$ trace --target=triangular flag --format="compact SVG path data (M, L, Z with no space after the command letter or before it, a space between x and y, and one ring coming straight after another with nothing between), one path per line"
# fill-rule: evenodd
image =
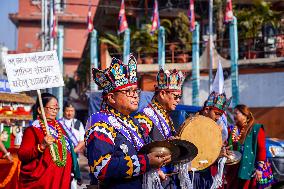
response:
M231 22L233 19L233 13L232 4L232 0L227 0L226 5L225 17L224 22L227 23Z
M224 78L222 66L220 60L218 66L218 67L213 83L212 87L212 91L210 92L214 91L219 94L222 94L224 91Z
M58 32L57 27L56 12L55 6L53 6L53 12L52 25L52 29L51 36L52 38L56 38L57 34L57 30Z
M128 29L128 25L125 12L125 7L124 0L122 0L121 3L121 5L119 13L119 29L118 33L122 33L123 32L127 29Z
M152 21L151 31L150 31L152 35L157 29L158 29L160 25L159 16L158 8L158 4L157 0L155 0L154 4L154 8L153 12Z
M189 27L191 32L195 30L195 19L194 4L194 0L190 0L190 2L188 12L188 16L190 23L190 27Z
M87 28L89 33L93 31L94 28L92 18L91 7L89 7L89 9L87 19Z

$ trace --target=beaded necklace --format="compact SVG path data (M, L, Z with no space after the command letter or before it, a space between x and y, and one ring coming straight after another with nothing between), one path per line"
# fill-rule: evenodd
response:
M65 139L63 135L62 136L62 132L61 128L56 120L52 121L54 122L50 122L51 124L55 124L53 125L58 133L58 136L56 140L55 138L55 143L52 144L56 158L56 160L53 159L54 163L59 167L64 167L66 165L67 155L67 148ZM39 120L39 122L45 136L46 136L47 132L47 129L42 120ZM62 148L62 160L61 160L58 148L59 141L61 142ZM50 152L51 154L51 151Z
M245 130L245 127L242 128L239 134L237 134L238 128L239 127L235 126L232 132L232 138L233 142L238 142L242 136Z
M58 136L56 140L55 138L55 142L58 143L58 142L61 138L62 136L62 132L61 128L56 120L55 120L51 122L48 122L53 126L54 126L56 131L58 132ZM46 127L41 119L40 121L39 119L39 123L42 129L45 136L47 135L47 132Z
M175 131L173 124L170 118L167 113L163 108L162 106L158 104L158 102L154 100L153 103L150 104L151 110L152 108L154 112L158 115L160 115L157 111L157 109L160 110L161 114L162 114L161 117L163 117L170 128L172 130L168 131L172 134L170 135L174 135ZM162 132L161 134L163 135L164 139L167 139L165 128L162 126L162 122L159 116L157 116L159 122L161 126Z
M139 137L139 133L141 135L139 132L139 128L136 126L135 125L133 121L129 116L125 116L120 113L114 109L110 107L107 107L105 111L112 114L116 117L118 122L120 122L120 123L125 129L129 135L131 139L133 145L136 151L139 151L138 145L137 145L135 141L136 141L135 138L130 130L124 122L125 121L131 124L136 131ZM144 137L143 138L144 143L146 143Z

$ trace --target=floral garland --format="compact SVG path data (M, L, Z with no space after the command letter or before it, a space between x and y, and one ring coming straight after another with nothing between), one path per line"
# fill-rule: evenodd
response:
M58 136L56 140L55 138L55 143L52 144L54 149L55 157L56 155L56 160L53 159L54 163L59 167L64 167L66 165L67 155L67 149L66 142L63 135L62 136L62 132L61 128L56 120L52 121L54 122L50 122L55 125L54 126L58 133ZM39 120L40 125L42 128L44 135L48 134L47 133L47 130L45 125L44 124L42 120ZM62 160L60 160L60 155L58 149L58 145L60 140L61 141L62 147ZM50 153L52 154L51 150Z
M239 127L235 126L232 132L232 138L233 142L238 142L243 134L245 130L245 127L243 127L238 135L237 134L238 128Z
M64 167L66 165L67 153L66 141L65 141L64 137L61 137L62 151L62 160L60 160L60 155L58 149L58 143L57 146L54 142L53 144L54 152L55 152L56 160L54 161L57 166L60 167Z
M7 176L3 181L4 182L0 183L0 188L3 188L10 182L14 175L16 170L20 171L19 170L19 168L17 169L15 168L20 167L21 163L17 158L16 158L13 163L13 165L10 170Z
M50 122L55 128L58 133L58 136L56 140L55 138L55 142L58 143L58 140L61 139L62 135L62 131L61 128L56 120L52 121L54 122ZM39 120L39 123L42 129L45 136L47 135L47 132L46 127L42 120Z

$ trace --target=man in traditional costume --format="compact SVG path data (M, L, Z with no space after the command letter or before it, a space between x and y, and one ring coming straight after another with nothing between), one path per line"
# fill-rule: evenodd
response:
M142 175L152 167L157 168L170 161L170 156L162 156L157 152L147 154L137 154L142 146L148 142L141 129L138 122L128 115L138 109L139 95L140 91L137 87L137 76L136 78L137 63L134 57L130 55L128 63L122 63L120 60L113 58L110 67L105 70L92 69L94 80L103 90L103 102L100 111L91 115L86 124L86 130L85 139L87 150L88 163L90 167L91 185L96 184L97 180L100 188L118 188L137 189L142 188Z
M144 108L138 113L134 116L139 122L145 131L146 134L150 136L153 141L159 141L167 139L176 135L175 130L173 122L169 114L171 111L175 110L176 106L179 102L182 96L182 92L181 90L183 79L184 78L182 73L175 70L171 72L167 70L165 72L162 68L158 73L156 79L157 77L157 85L155 89L155 93L151 102Z
M199 113L199 114L210 118L216 122L220 120L222 115L223 115L230 104L231 99L227 99L224 90L224 83L223 72L220 62L218 68L213 84L212 89L212 91L208 98L205 102L204 105ZM219 175L221 174L216 172L222 172L223 170L224 165L224 161L223 160L222 170L217 168L217 162L209 167L205 169L200 171L196 171L194 174L194 187L195 189L199 189L218 188L222 183L216 181L219 180L217 179L222 180L222 175ZM220 176L221 178L216 179L216 175ZM228 128L221 128L222 130Z
M160 141L175 138L176 132L173 123L172 119L170 117L169 113L175 109L180 100L182 96L182 85L184 78L182 72L176 70L170 71L161 69L158 73L156 78L157 80L157 84L155 89L155 93L151 102L137 114L133 117L139 121L145 132L154 141ZM158 173L162 181L161 183L164 188L176 188L180 186L180 182L176 174L172 175L167 178L165 173L170 173L174 170L176 171L173 165L168 165L161 168ZM180 176L182 180L188 179L190 181L188 176L186 173L186 178ZM154 176L150 174L145 174L149 177ZM189 170L186 167L185 170Z

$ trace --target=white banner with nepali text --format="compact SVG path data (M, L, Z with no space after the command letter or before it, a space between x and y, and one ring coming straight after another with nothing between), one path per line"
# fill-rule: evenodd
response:
M61 69L60 68L59 63L56 51L47 51L43 52L28 53L16 54L9 54L4 57L5 66L11 91L14 92L28 91L48 88L65 86L64 85Z

